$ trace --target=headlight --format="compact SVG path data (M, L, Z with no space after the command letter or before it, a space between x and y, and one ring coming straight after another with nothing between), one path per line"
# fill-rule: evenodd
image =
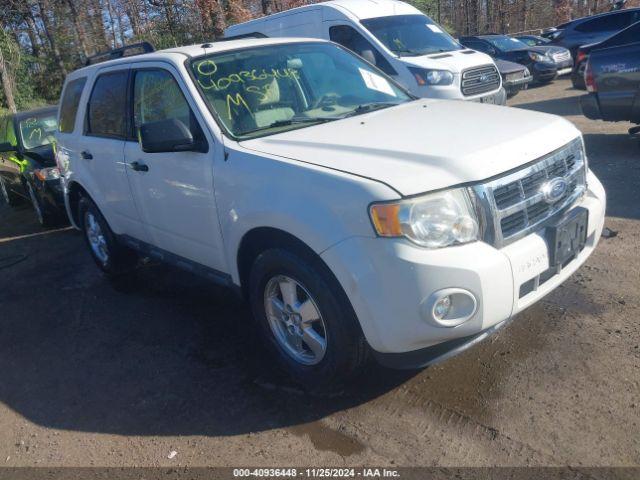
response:
M384 237L404 237L421 246L432 248L438 248L475 241L479 239L479 228L477 219L467 189L459 188L426 195L396 202L373 204L370 208L370 215L377 234Z
M50 168L46 168L42 169L34 170L34 173L37 178L42 181L55 180L60 178L60 173L58 167L52 167Z
M549 60L546 56L535 52L528 52L529 57L534 61L543 62L548 62Z
M454 77L452 72L445 70L431 70L409 67L410 72L412 73L416 81L419 86L432 85L452 85Z

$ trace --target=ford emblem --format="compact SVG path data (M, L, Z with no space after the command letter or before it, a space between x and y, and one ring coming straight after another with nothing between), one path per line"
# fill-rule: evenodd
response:
M484 83L485 82L489 79L488 78L487 74L482 74L479 78L480 82Z
M540 190L546 203L551 204L555 203L563 198L568 188L568 184L565 179L560 177L556 177L547 181L541 186Z

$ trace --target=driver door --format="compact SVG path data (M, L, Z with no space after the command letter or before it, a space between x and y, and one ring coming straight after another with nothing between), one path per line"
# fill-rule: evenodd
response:
M215 156L222 154L192 101L180 77L171 65L159 62L133 64L131 77L132 93L132 129L125 147L125 162L127 166L127 176L151 243L160 249L222 272L227 272L214 195L213 179ZM175 119L187 126L194 136L206 141L209 150L205 153L192 151L180 151L149 153L143 151L138 140L140 128L143 124Z

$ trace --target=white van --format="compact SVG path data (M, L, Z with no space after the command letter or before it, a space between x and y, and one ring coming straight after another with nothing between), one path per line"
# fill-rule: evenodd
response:
M323 3L300 7L229 27L225 32L225 38L248 36L287 37L305 37L331 40L355 52L395 79L412 93L420 97L479 101L485 103L505 104L506 97L498 70L490 56L467 48L461 45L430 18L409 4L394 0L334 0Z

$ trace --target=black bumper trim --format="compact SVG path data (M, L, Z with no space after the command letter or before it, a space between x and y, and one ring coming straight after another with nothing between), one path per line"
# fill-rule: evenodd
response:
M454 356L481 342L503 327L510 323L511 319L507 319L497 324L474 335L459 338L451 340L421 349L408 352L396 353L384 353L373 350L373 355L377 362L386 367L397 369L418 369L441 362Z

